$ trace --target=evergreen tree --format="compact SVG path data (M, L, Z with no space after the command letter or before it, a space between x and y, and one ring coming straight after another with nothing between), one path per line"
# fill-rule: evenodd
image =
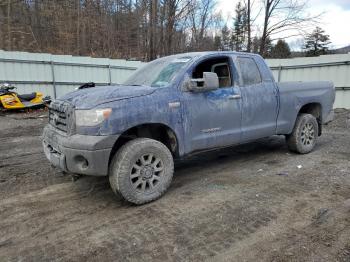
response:
M265 49L262 55L265 58L271 58L272 51L273 49L273 45L271 40L270 37L267 37L265 40ZM261 44L262 38L259 39L259 40ZM260 49L259 51L261 51Z
M265 50L263 54L261 55L265 58L270 58L272 53L273 45L271 40L268 36L265 40ZM262 38L260 37L255 36L252 40L252 42L251 51L254 53L261 53L260 50Z
M317 28L310 34L306 36L304 49L306 50L306 56L316 56L323 55L328 53L328 48L327 46L331 43L329 37L329 35L325 34L325 31L319 27L315 27Z
M221 36L218 36L218 35L214 37L214 50L217 51L221 51Z
M253 37L251 45L252 45L251 47L251 51L254 53L259 53L260 41L260 39L256 36L254 37Z
M231 45L230 32L229 27L228 29L227 25L223 25L225 26L221 29L221 50L226 51L231 49Z
M246 39L247 19L247 15L246 8L242 5L241 1L239 1L236 6L235 13L234 24L234 28L232 38L233 46L236 51L242 51L245 49L246 43Z
M271 52L270 57L273 58L288 58L291 56L291 52L288 44L286 41L279 39L275 46L273 46Z

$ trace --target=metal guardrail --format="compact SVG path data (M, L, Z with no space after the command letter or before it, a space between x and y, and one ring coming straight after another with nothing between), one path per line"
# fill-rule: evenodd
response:
M336 90L350 90L350 87L335 87Z
M1 81L11 84L27 84L46 85L54 85L52 84L59 85L81 85L87 83L85 82L62 82L44 81L37 81L25 80L21 81L15 80L9 80L7 81ZM102 82L94 82L96 86L111 85L117 85L120 83Z
M350 65L350 61L342 61L340 62L329 62L325 63L309 64L298 65L282 66L283 65L277 66L271 66L270 68L271 70L288 69L298 69L303 68L318 67L335 66L346 65Z

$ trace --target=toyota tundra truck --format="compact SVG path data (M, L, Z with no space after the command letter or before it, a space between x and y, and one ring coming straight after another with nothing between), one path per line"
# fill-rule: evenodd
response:
M108 176L112 190L131 203L142 204L152 201L163 195L171 183L174 171L174 159L181 159L196 153L245 143L261 138L277 135L284 135L289 149L294 152L304 154L311 152L322 132L322 126L333 119L333 105L335 97L335 90L332 82L296 82L276 83L272 74L262 57L255 54L232 52L198 52L173 55L157 59L136 70L130 78L121 85L85 88L66 94L52 102L49 108L49 122L44 129L42 142L47 159L55 166L69 173L99 176Z

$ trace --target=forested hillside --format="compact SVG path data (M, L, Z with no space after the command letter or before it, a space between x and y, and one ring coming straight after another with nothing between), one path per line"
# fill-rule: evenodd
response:
M105 57L131 59L135 59L147 61L163 56L176 53L191 51L216 50L233 50L259 53L265 57L283 58L291 55L287 42L283 40L296 34L305 34L312 29L317 21L317 16L310 16L307 10L306 0L267 0L261 1L241 0L237 2L232 1L232 18L223 17L217 10L215 6L219 0L0 0L0 49L15 51L44 52L59 54L84 55L96 57Z
M80 55L87 55L101 57L128 58L134 58L146 60L154 59L155 57L184 51L213 49L214 41L208 30L214 22L213 0L194 1L188 0L57 0L0 0L0 49Z

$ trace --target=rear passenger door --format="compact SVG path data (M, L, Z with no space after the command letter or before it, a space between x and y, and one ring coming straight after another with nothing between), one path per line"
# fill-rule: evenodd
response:
M264 81L256 59L254 57L244 56L238 56L236 62L240 71L240 85L242 100L242 140L243 142L272 135L275 134L278 103L278 92L272 81ZM264 64L260 66L266 66Z

